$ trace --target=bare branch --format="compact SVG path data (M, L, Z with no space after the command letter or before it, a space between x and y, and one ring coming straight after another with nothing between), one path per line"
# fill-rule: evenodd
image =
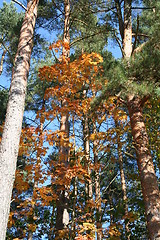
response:
M105 193L110 186L115 180L119 174L118 172L110 182L107 187L103 190L103 193Z
M120 40L117 36L114 30L114 35L119 46L122 54L124 57L124 52L122 47L121 44Z
M26 11L27 9L22 3L17 0L10 0L13 1L15 3L16 3L20 6Z
M57 5L54 0L52 0L53 3L56 9L58 9L62 14L63 15L64 15L64 11L61 10Z
M153 10L154 11L156 7L133 7L130 9L135 10Z
M82 25L84 25L88 26L88 24L82 20L75 18L74 17L74 21L76 21L82 23Z
M135 53L141 52L143 48L148 42L148 41L143 43L135 49L134 52Z
M0 87L6 90L7 90L9 89L0 84Z
M9 49L10 46L6 47L5 43L2 41L2 43L1 41L2 45L8 54L11 62L13 62L13 57L10 52Z
M137 158L130 153L126 152L123 153L130 157L134 159L135 159Z
M85 39L90 38L99 34L103 33L103 31L98 31L100 32L97 32L93 34L82 37L76 39L71 42L70 46L74 45L76 43Z
M149 38L150 36L146 34L142 33L137 33L137 36L142 37L144 37ZM132 35L134 37L136 37L136 33L133 32Z

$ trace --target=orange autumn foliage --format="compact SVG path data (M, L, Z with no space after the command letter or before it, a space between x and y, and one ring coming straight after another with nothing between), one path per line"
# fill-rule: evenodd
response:
M103 58L99 54L95 53L89 53L91 54L84 53L77 59L72 62L70 62L68 58L67 61L60 61L56 63L51 66L45 66L39 69L39 76L42 81L54 82L54 87L49 87L51 88L46 89L45 95L45 99L55 98L59 101L66 100L68 105L61 108L59 108L56 100L52 103L53 109L52 114L54 115L56 112L61 113L59 112L67 113L68 111L73 112L80 115L87 109L90 103L91 98L81 99L81 94L82 90L86 84L92 88L97 88L96 79L97 74L102 70L99 64L103 62ZM49 49L57 49L60 51L63 47L68 48L69 46L61 41L57 41L57 42L51 45ZM99 83L99 88L101 87Z

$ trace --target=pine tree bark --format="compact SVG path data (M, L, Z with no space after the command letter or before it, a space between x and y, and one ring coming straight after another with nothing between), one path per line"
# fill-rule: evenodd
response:
M149 148L149 142L148 137L143 118L142 107L143 106L141 97L134 94L129 94L127 100L127 105L129 113L131 125L132 133L135 143L136 149L137 161L139 172L141 183L143 196L145 207L145 211L147 222L147 224L150 240L160 240L160 194L157 180L154 168L153 162ZM131 10L131 6L132 0L124 0L124 39L123 44L124 58L128 61L131 56L132 52L132 33Z
M27 80L29 72L30 60L32 48L34 28L37 15L37 11L39 0L28 0L27 10L23 22L21 30L17 53L15 59L15 63L13 68L11 85L9 93L9 97L5 122L0 149L0 212L0 240L5 240L8 219L13 185L15 177L16 164L17 160L19 145L22 123L25 101L25 96L27 84Z
M132 27L131 10L131 6L132 0L124 0L124 35L123 33L124 38L122 39L123 41L122 40L123 46L123 52L124 58L129 59L131 57L132 49Z
M145 207L145 212L147 221L147 225L149 233L150 240L160 240L160 194L158 186L157 178L155 172L153 162L149 148L149 144L148 137L144 122L140 97L132 95L128 97L128 102L127 102L130 119L133 138L134 138L137 157L137 160L142 189Z
M67 229L67 227L69 223L69 216L68 207L69 199L67 188L68 190L68 186L64 186L65 190L59 192L59 197L56 204L57 205L56 224L56 230L60 230ZM67 169L68 163L68 159L69 149L67 145L67 143L69 136L69 128L68 113L64 113L66 114L62 114L61 118L60 127L60 132L62 132L62 134L60 142L60 148L59 152L60 160L66 167ZM68 44L69 46L70 42L69 26L70 20L70 0L64 0L64 11L65 15L64 24L64 31L63 42ZM62 56L66 59L69 57L70 51L67 49L63 48ZM67 106L67 102L64 98L62 101L62 107L63 107ZM55 239L59 239L58 235L58 231ZM69 239L66 237L68 236L64 237L64 239ZM65 145L64 141L66 141Z

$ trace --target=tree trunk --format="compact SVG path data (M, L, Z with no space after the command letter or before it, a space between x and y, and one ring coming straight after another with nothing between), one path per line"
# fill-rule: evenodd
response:
M84 116L84 127L83 131L84 139L84 145L85 159L85 163L88 175L89 176L91 176L90 161L90 146L89 133L88 116ZM92 199L93 193L92 189L92 185L91 178L88 182L87 180L86 187L86 200L88 200ZM85 94L86 96L86 93Z
M123 164L123 158L121 149L121 145L120 134L117 130L119 126L118 127L118 122L115 118L115 123L117 139L118 151L119 164L121 180L121 185L123 197L123 202L124 206L125 216L129 215L128 214L128 205L127 200L128 202L127 196L126 183L124 171ZM126 239L130 240L129 228L127 220L125 222L125 231Z
M32 205L32 207L33 211L31 216L30 217L31 225L34 221L36 206L36 201L35 194L37 190L38 186L38 182L40 177L39 175L41 172L41 150L43 146L43 130L44 120L42 120L42 122L40 118L40 123L39 135L38 142L37 157L37 161L35 162L34 177L33 193L32 198L32 202L35 202ZM28 240L32 240L33 238L33 232L34 234L33 230L30 230L28 236ZM42 109L45 109L45 100L43 99Z
M100 183L99 169L96 168L95 173L95 200L97 208L96 209L96 220L97 236L97 240L102 240L102 213L101 204ZM93 142L93 146L94 162L95 167L98 163L98 156L97 147L98 143L96 138ZM95 135L97 133L96 124L97 123L93 122L93 131Z
M125 0L124 3L124 30L123 47L123 54L126 59L129 59L131 57L132 49L132 27L131 10L131 4L132 0Z
M31 230L28 235L28 240L32 240L33 238L32 239L33 235L33 232Z
M52 240L53 238L54 232L53 228L54 230L54 224L55 226L54 219L54 214L55 212L54 205L53 203L52 209L52 213L50 222L49 227L49 229L48 240Z
M90 159L90 142L89 135L90 137L89 126L89 119L87 115L88 114L84 114L83 125L83 132L84 150L84 162L85 168L87 172L88 176L88 179L85 180L85 207L87 208L86 215L86 222L93 223L93 208L91 207L87 207L90 201L93 201L93 193L92 186L91 171L90 164L91 166ZM86 236L87 234L89 239L90 239L91 231L89 228L86 232ZM84 90L83 93L84 97L86 97L86 90Z
M145 212L147 220L147 225L150 239L153 240L157 239L160 240L160 195L156 175L154 169L153 161L149 149L149 144L148 137L145 126L143 118L142 107L142 102L140 97L135 95L130 94L127 99L127 104L130 118L132 133L136 146L137 162L139 170L140 177L145 208ZM131 10L131 0L124 0L124 38L123 45L124 57L127 61L131 57L132 49L132 33Z
M73 238L73 240L76 236L76 220L75 222L76 218L76 208L77 198L78 192L78 188L77 184L78 180L77 176L75 176L73 186L74 186L74 190L72 191L74 191L73 202L72 220L71 231L71 238ZM73 118L73 138L74 136L73 152L74 156L72 157L75 157L76 149L75 133L74 120L74 115ZM77 161L75 158L75 164L77 167Z
M65 190L59 192L59 197L56 204L57 206L56 225L56 230L60 230L67 229L67 227L69 223L69 216L68 207L69 199L67 188L68 190L68 186L64 186ZM60 162L64 164L67 169L68 165L68 157L69 149L67 145L68 145L69 132L69 128L68 113L64 113L66 114L62 114L61 119L60 128L60 132L62 132L62 135L60 141L60 148L59 155ZM69 27L70 17L70 0L64 0L64 10L65 14L64 27L64 32L63 41L69 45L70 43ZM63 46L63 51L62 53L64 58L68 58L70 53L70 52L67 48L67 51ZM64 98L64 100L62 100L62 107L67 106L67 102ZM62 239L58 237L58 233L57 231L56 238L57 239ZM64 235L64 239L68 239L66 235L66 238ZM65 145L64 143L65 140Z
M57 208L56 221L56 230L62 230L67 228L69 221L68 205L69 201L68 196L68 192L67 190L68 186L64 186L65 190L60 190L58 194L59 196L56 203ZM64 114L66 115L62 115L61 120L60 126L60 130L63 134L60 138L60 144L59 157L60 163L65 165L66 169L68 166L68 154L69 150L67 144L68 146L67 140L68 142L69 134L69 129L68 114ZM62 107L66 105L68 103L64 100L63 99L62 106ZM57 234L56 239L60 239L58 237L58 231ZM62 173L62 177L63 179L63 175ZM65 143L63 142L66 141ZM66 239L65 237L64 239Z
M137 157L137 160L140 177L141 182L142 190L145 206L145 211L147 220L147 224L149 233L149 236L151 240L160 240L160 194L158 186L157 179L154 169L154 167L151 155L149 149L149 144L148 137L143 118L142 110L141 101L140 97L130 96L128 98L128 108L130 119L132 131L133 138L134 138Z
M19 43L12 74L12 80L10 89L5 122L2 138L0 149L0 206L0 240L5 240L8 219L13 185L15 177L16 164L17 160L19 145L22 123L25 101L25 96L27 84L27 80L29 72L30 60L32 48L34 28L37 14L38 0L29 0L28 2L27 9L21 29Z

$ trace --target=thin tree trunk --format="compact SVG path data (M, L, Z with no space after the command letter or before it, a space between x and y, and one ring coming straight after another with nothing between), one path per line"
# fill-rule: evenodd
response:
M160 194L157 180L154 168L153 162L149 148L149 142L143 118L142 108L143 106L141 98L138 96L130 94L127 99L127 104L130 118L132 133L135 142L136 148L137 161L140 177L145 208L145 212L147 221L147 225L149 233L150 240L160 240ZM132 34L131 11L131 0L124 0L124 38L123 45L124 55L127 61L131 57L132 49Z
M9 97L5 122L2 138L0 149L0 240L5 240L8 219L13 185L15 177L16 164L17 160L19 145L22 123L25 101L25 96L27 84L27 80L29 72L30 60L32 48L34 28L37 14L37 10L39 1L28 0L27 10L23 22L21 30L17 53L15 59L15 64L13 69L11 86L10 88Z
M95 173L95 201L97 206L96 211L96 219L97 235L97 240L102 240L102 214L101 203L100 186L100 182L99 169L96 168ZM96 139L93 142L93 146L94 162L95 167L98 163L98 156L97 147L98 143ZM96 124L97 123L93 122L93 131L95 135L97 133Z
M32 214L31 219L31 223L35 222L34 221L36 206L36 201L35 196L34 196L38 187L39 175L40 171L41 173L40 165L41 167L40 163L41 165L41 159L40 154L41 156L41 150L43 146L43 129L44 121L40 119L40 124L39 139L37 153L37 160L35 164L34 175L34 182L33 189L32 202L34 202L34 204L32 204L33 213ZM33 232L34 231L30 230L28 236L28 240L32 240L33 236ZM42 109L46 108L45 107L45 100L43 99Z
M49 228L48 240L52 240L53 238L54 232L53 228L54 230L54 223L55 225L54 220L54 216L55 212L54 205L53 203L52 216L51 214L51 219L50 223Z
M72 220L71 235L72 238L75 238L76 234L75 231L76 223L75 225L76 213L76 208L77 196L78 192L77 183L78 180L76 176L75 175L74 182L74 188L73 192L74 191L73 201L73 205ZM76 149L75 132L74 121L74 115L73 118L73 130L74 144L73 142L74 156L72 157L75 157ZM75 159L75 164L77 167L77 162Z
M114 215L113 215L112 211L114 208L113 203L113 199L111 185L109 185L108 190L108 198L110 209L110 227L113 223L114 225Z
M117 133L118 126L118 122L115 118L115 123L117 139L118 151L119 165L120 169L121 183L123 198L124 207L125 215L126 217L128 214L128 205L127 200L128 202L127 196L126 183L124 171L123 164L123 158L121 149L121 145L120 136L118 132ZM129 225L129 223L125 221L125 225L126 239L130 240L130 236L129 232L130 234L128 223Z
M87 114L85 115L84 113L83 130L84 147L85 163L85 165L87 170L88 176L91 176L90 161L90 142L89 135L90 137L89 126L89 119ZM86 199L86 200L93 199L93 193L92 184L91 177L89 181L88 180L85 187ZM87 96L87 91L85 90L83 90L83 95L85 99ZM83 50L82 48L82 52L83 54Z
M65 228L67 228L69 222L68 203L69 201L68 196L68 192L67 190L68 186L64 186L65 190L61 190L58 194L59 195L58 199L56 203L57 207L56 224L56 230L62 230ZM61 163L65 165L66 169L68 166L68 154L69 150L67 144L68 146L69 130L69 125L68 118L68 114L64 115L62 115L61 119L60 130L63 134L63 136L61 136L60 144L60 148L59 157ZM62 107L66 105L68 103L64 100L62 104ZM66 141L65 143L63 142ZM56 239L58 239L57 237ZM63 179L63 176L62 177Z
M69 223L69 218L68 205L69 201L68 190L68 186L64 186L65 190L61 191L60 191L58 200L57 201L57 205L56 226L56 230L61 230L66 229ZM68 140L69 136L69 128L68 113L66 113L61 116L60 128L60 132L62 132L62 135L60 141L60 153L59 151L60 158L59 156L61 163L63 163L66 167L67 169L68 165L68 159L69 149L67 145ZM65 14L64 27L64 32L63 41L69 45L70 43L69 27L70 17L70 1L68 0L64 0L64 10ZM67 49L63 48L63 57L68 58L70 53L71 52ZM64 100L62 100L62 107L67 106L67 102L64 98ZM58 231L57 234L56 239L60 239L58 237ZM67 235L66 238L64 235L64 239L67 239ZM65 145L64 143L65 140Z
M91 223L93 222L93 217L92 219L93 214L93 210L92 207L89 207L88 209L87 204L90 203L88 202L93 200L93 196L92 183L91 177L90 160L90 150L89 127L89 122L87 114L85 115L84 113L83 131L84 150L84 160L85 168L87 172L88 176L88 178L85 182L85 205L87 208L86 220L84 221ZM90 239L91 230L90 229L86 231L86 233ZM84 90L83 93L86 98L86 90Z
M90 146L89 133L88 116L84 116L84 143L85 159L85 163L88 175L89 176L91 176L90 161ZM88 199L92 199L93 194L92 187L92 183L90 179L88 182L87 180L86 189L86 197L87 201Z

